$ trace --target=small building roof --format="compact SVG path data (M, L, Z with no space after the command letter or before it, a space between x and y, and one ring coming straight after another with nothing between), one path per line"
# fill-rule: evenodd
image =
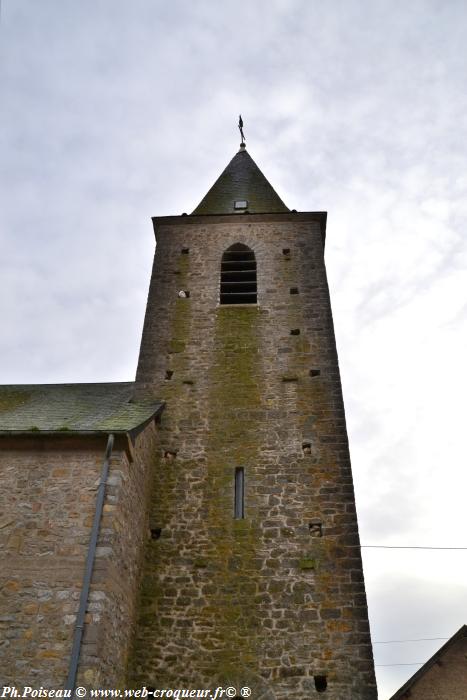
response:
M441 657L453 646L462 639L467 638L467 625L463 625L442 647L436 651L433 655L390 699L391 700L404 700L410 697L410 692L413 687L429 670L434 665L441 662Z
M290 211L275 191L244 147L241 147L203 199L191 215L234 214L239 213L239 210L234 208L234 201L247 201L247 213L281 213Z
M161 401L136 402L132 401L134 382L55 384L31 385L0 385L0 434L10 434L49 432L78 432L107 433L130 432L147 422L162 410L164 405Z

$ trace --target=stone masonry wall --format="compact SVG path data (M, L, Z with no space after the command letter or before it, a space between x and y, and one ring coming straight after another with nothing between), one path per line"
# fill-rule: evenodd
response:
M154 472L152 527L161 529L160 537L148 543L134 659L129 671L132 684L160 687L216 687L221 681L254 686L254 697L300 700L318 695L319 677L326 677L325 697L335 700L376 699L376 692L346 428L318 218L287 214L271 217L211 217L161 222L157 227L157 246L137 377L137 396L151 395L167 401L161 432L162 446L160 463ZM255 251L258 270L258 306L218 306L221 257L225 249L240 241ZM235 467L245 468L245 519L233 518ZM178 298L179 290L189 290L190 298Z
M0 685L9 684L63 688L67 677L74 628L105 446L105 439L91 446L86 438L72 442L37 437L31 445L26 438L0 450L0 547L3 551L0 578ZM148 478L154 455L155 427L150 426L138 437L134 461L130 462L125 451L117 446L112 456L89 605L87 609L78 681L89 687L115 687L125 676L142 548L147 538L147 505Z
M96 559L92 583L77 683L90 688L124 688L127 674L128 659L134 634L138 590L140 585L143 551L149 536L149 526L148 511L152 474L158 449L158 432L153 422L136 439L131 460L125 452L121 452L111 463Z
M103 460L104 442L101 449L70 450L64 445L42 449L39 438L29 449L2 449L0 453L1 513L0 545L4 553L0 573L0 663L2 684L47 685L61 687L66 679L76 609L78 604L85 555L96 492L96 484Z

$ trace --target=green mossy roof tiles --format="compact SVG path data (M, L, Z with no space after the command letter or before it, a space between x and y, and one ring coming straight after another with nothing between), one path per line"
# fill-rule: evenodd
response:
M244 200L248 202L247 213L277 213L289 211L275 191L246 150L240 150L234 157L200 203L192 213L192 215L204 215L242 213L234 208L234 201Z
M131 402L135 383L129 382L108 383L56 384L32 385L0 385L0 433L35 432L130 432L153 417L163 406L162 402Z

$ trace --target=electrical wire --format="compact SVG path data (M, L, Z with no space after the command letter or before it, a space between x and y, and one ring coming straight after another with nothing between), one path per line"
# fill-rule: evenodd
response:
M375 664L375 667L385 667L404 666L423 665L427 662L413 662L411 663L401 663L381 664Z
M412 549L435 550L466 550L467 552L467 547L447 547L425 546L409 546L383 545L360 545L361 548L368 548L391 549Z
M446 640L451 639L448 637L436 637L432 638L426 638L410 639L396 640L374 641L373 644L390 644L395 643L416 642L427 641L442 640Z

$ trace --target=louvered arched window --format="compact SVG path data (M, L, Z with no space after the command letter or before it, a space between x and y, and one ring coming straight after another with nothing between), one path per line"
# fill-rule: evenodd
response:
M220 304L257 304L257 290L256 261L254 252L247 246L241 243L237 243L228 248L222 256L221 273Z

